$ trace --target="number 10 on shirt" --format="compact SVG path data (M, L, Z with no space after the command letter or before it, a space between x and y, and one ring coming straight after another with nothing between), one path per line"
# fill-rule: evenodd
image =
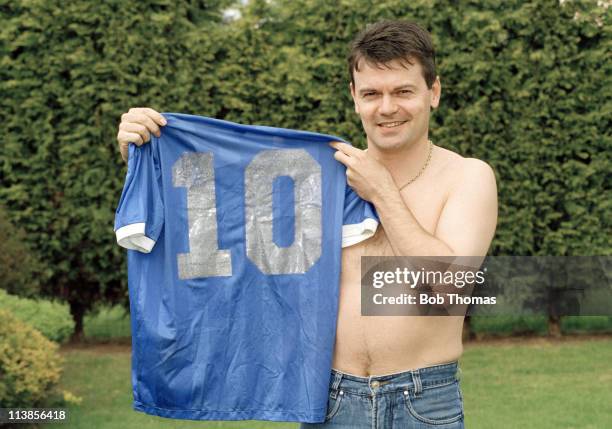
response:
M257 154L245 168L245 193L244 198L246 255L264 274L304 274L321 256L322 237L321 212L322 199L321 182L321 167L308 152L302 149L284 149L280 150L265 150ZM177 160L172 169L174 186L187 188L187 199L189 252L177 254L179 278L184 279L232 275L231 251L218 248L217 204L216 206L214 160L212 152L199 153L187 153ZM282 176L289 176L294 182L294 239L291 245L283 248L273 241L273 184L275 179Z

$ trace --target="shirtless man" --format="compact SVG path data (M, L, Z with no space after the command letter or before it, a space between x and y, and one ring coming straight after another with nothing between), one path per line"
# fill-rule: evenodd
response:
M497 199L495 177L490 167L482 161L466 158L429 142L428 134L430 111L439 105L442 84L436 75L433 44L428 33L417 25L398 21L387 21L370 26L355 37L349 58L350 90L367 138L367 152L342 143L332 143L336 159L346 165L348 182L359 195L375 205L382 226L372 238L343 250L339 311L327 419L322 425L304 424L302 428L424 428L442 425L446 429L463 427L463 405L456 375L458 358L462 355L461 337L463 316L361 316L361 256L485 256L497 226ZM117 138L122 156L126 160L128 143L143 144L149 140L151 132L158 135L165 119L152 109L134 108L123 115Z

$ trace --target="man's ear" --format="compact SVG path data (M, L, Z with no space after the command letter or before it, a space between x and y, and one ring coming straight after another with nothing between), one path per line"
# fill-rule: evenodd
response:
M439 77L438 75L432 85L431 92L430 105L432 109L434 109L438 107L440 101L441 95L441 83Z
M355 88L352 82L350 82L349 85L350 91L354 104L354 108L356 113L359 114L359 108L357 103L356 100Z

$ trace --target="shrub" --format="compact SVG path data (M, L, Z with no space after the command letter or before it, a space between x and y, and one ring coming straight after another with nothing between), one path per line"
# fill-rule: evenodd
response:
M47 339L35 329L18 319L5 309L0 309L0 402L3 407L32 407L42 405L44 400L52 396L55 387L60 377L62 360L57 351L58 345Z
M0 290L0 309L5 309L10 311L21 321L29 324L50 340L61 343L67 340L74 330L74 324L67 305L56 302L39 299L32 299L22 298L8 294L4 290Z
M117 305L112 307L98 305L84 317L84 331L86 339L105 340L115 340L129 338L131 334L130 315L123 306Z

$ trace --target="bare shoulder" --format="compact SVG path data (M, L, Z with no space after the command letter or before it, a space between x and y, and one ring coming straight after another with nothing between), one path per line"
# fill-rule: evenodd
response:
M491 184L495 187L495 175L491 166L484 161L474 158L470 158L464 157L457 153L441 147L435 147L438 154L440 172L451 179L455 186L480 184L481 185Z
M491 166L484 161L474 158L462 158L462 177L464 181L469 182L476 181L482 183L483 181L495 184L495 175Z
M440 159L445 159L446 164L441 170L441 178L448 187L447 197L437 225L435 234L459 255L485 255L489 247L496 228L498 212L498 202L497 189L494 171L486 162L473 158L467 158L448 150L442 149L440 153Z

